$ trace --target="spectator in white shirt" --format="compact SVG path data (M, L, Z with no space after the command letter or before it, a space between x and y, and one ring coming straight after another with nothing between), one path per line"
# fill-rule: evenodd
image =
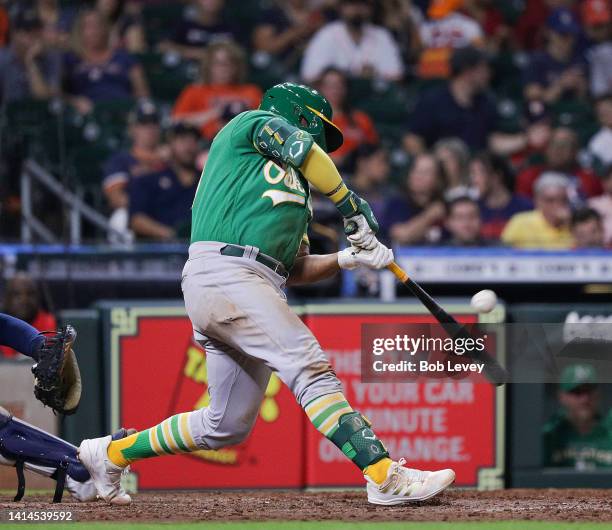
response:
M612 164L612 92L597 99L595 106L599 123L601 127L597 133L590 139L588 146L589 153L596 158L598 163L606 165Z
M345 72L350 76L365 78L379 78L391 81L400 79L403 74L403 67L398 46L388 29L370 23L372 12L371 0L340 0L340 20L327 24L314 35L306 48L302 64L301 73L303 79L308 82L314 82L326 68L334 67Z
M450 60L453 50L470 46L481 47L484 41L484 33L478 22L470 17L457 11L462 7L463 2L459 0L432 0L427 11L428 19L420 28L420 39L423 50L417 68L418 75L422 78L445 78L450 76Z

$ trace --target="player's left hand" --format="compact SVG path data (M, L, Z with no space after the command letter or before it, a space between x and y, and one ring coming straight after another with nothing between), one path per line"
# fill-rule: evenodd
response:
M353 192L349 191L345 198L341 202L336 205L344 217L344 225L347 238L353 246L369 250L373 249L376 245L377 240L375 236L379 229L379 226L375 216L369 204Z
M37 354L38 362L31 368L35 378L34 393L36 398L41 401L44 405L49 406L57 413L72 414L77 410L81 395L81 379L79 367L72 346L76 337L76 332L72 326L68 325L54 333L47 335Z
M365 216L361 214L359 214L348 219L344 219L345 232L348 226L355 231L346 236L351 245L366 250L373 250L378 242L375 232L371 228Z
M374 248L370 249L365 249L353 246L346 248L338 253L338 263L341 269L352 270L360 266L364 266L371 269L381 269L387 267L394 259L393 251L374 238L375 244Z

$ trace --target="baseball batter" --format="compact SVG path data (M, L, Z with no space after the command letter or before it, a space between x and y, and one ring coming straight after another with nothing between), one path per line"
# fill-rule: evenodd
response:
M315 427L364 472L369 503L392 505L431 498L454 482L455 474L449 469L432 472L406 468L404 459L393 461L366 418L352 408L343 395L343 388L315 337L290 308L282 288L287 284L315 282L337 273L340 268L350 269L360 266L381 270L393 260L392 251L380 243L375 236L378 226L368 204L347 188L327 153L336 150L343 142L341 131L333 124L331 106L323 96L307 86L285 83L268 89L258 110L244 112L233 119L216 135L193 203L191 247L182 276L183 299L197 339L206 350L210 403L206 408L173 416L153 427L114 442L108 437L82 441L79 451L81 461L89 471L102 498L111 503L126 504L132 501L120 486L121 472L132 462L145 458L237 444L250 434L272 371L289 387ZM336 254L309 256L307 230L312 217L311 186L328 196L345 219L357 223L358 230L349 237L350 247Z

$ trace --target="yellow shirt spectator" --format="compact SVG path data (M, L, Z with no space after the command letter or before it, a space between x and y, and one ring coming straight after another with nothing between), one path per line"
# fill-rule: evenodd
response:
M573 247L573 239L569 227L564 225L560 227L556 227L547 222L542 213L537 210L533 210L516 214L510 219L503 231L501 237L502 241L511 246L519 248L564 249L568 249Z

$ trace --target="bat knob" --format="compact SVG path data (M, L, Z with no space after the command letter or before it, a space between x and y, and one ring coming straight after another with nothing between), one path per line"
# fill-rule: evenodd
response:
M356 222L354 221L350 221L345 225L344 229L345 235L349 236L357 232L358 230L358 226Z

